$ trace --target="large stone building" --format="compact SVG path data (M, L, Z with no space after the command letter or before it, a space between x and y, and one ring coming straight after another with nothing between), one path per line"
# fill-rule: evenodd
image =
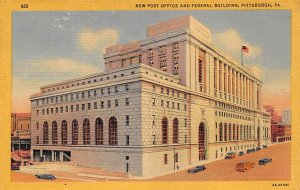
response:
M127 172L134 176L147 177L158 176L224 157L227 151L244 151L249 148L270 144L270 114L263 111L261 103L262 82L257 70L245 67L214 46L211 42L211 33L209 29L191 16L184 16L156 24L147 28L147 39L124 45L115 45L107 48L104 56L105 62L105 71L91 75L41 87L40 93L31 96L32 128L32 156L35 161L70 161L75 164L85 166L97 167L112 171Z

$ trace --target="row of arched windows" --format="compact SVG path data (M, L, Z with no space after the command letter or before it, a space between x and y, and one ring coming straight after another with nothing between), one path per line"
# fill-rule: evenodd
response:
M163 117L162 120L162 144L168 144L168 119L165 117ZM179 122L177 118L174 118L173 121L173 144L177 144L178 143L179 131Z
M111 117L109 120L109 145L116 145L118 144L117 133L117 121L116 117ZM97 118L95 122L95 144L98 145L102 145L103 143L103 121L101 118ZM84 144L86 145L91 144L91 138L90 123L89 119L85 118L83 122L83 131L82 135L83 143ZM72 141L71 141L73 145L77 145L78 143L79 130L78 126L78 122L75 118L72 122ZM67 144L68 142L68 125L66 120L63 120L61 124L61 143L63 144ZM56 121L52 121L52 144L58 144L58 125ZM43 125L43 143L48 145L49 141L49 127L48 122L44 122Z
M225 123L225 124L220 123L219 126L219 141L223 141L240 140L248 140L252 138L251 126L246 125L230 124Z

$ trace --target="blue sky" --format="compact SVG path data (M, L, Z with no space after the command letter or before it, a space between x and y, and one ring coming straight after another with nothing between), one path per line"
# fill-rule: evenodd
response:
M276 99L278 103L274 106L279 110L289 106L290 82L290 12L283 10L270 10L266 11L108 11L86 12L13 12L13 19L13 105L13 111L18 112L29 111L29 96L34 93L39 92L39 86L85 75L103 71L104 67L103 53L106 46L118 43L127 43L133 41L145 39L147 26L176 17L186 15L191 15L207 26L211 30L214 44L222 49L240 61L239 47L246 44L250 49L249 54L244 56L244 65L253 64L261 69L264 83L264 103L268 104Z

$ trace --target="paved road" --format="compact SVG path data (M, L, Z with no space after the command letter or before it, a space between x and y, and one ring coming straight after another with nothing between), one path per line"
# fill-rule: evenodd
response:
M265 149L239 157L235 158L231 160L220 160L206 165L207 170L194 174L188 174L186 170L152 179L150 180L175 181L226 181L259 180L290 180L291 176L291 142L286 143L274 145ZM254 162L256 164L254 168L246 172L239 172L235 171L235 165L239 162L245 160ZM272 157L272 162L262 166L258 165L258 160L265 157Z
M207 170L194 174L188 174L186 170L181 171L176 173L163 176L151 179L150 181L222 181L236 181L259 180L290 180L291 176L291 142L288 143L278 144L256 152L249 154L230 160L222 160L216 161L206 165ZM84 181L88 182L91 181L117 181L132 180L130 179L104 179L107 177L93 177L89 176L79 175L81 173L57 172L51 172L59 179L53 180L56 182L61 182ZM12 171L12 181L16 182L16 181L20 182L21 181L26 182L47 181L49 180L42 180L38 179L33 175L15 172L16 171ZM235 171L235 164L243 160L253 161L256 164L254 168L246 172L239 172ZM258 165L258 160L265 157L271 157L273 161L263 166ZM89 168L89 172L93 171Z

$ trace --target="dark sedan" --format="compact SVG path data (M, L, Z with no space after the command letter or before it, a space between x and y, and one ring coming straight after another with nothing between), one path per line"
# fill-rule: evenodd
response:
M272 162L272 159L270 158L262 158L264 159L260 159L258 163L260 164L258 165L264 165L268 163L268 162Z
M51 174L50 174L39 174L35 175L35 176L40 179L44 179L53 180L57 178L53 175Z
M197 167L188 170L188 173L192 174L196 173L200 171L202 171L206 169L206 167L202 165L198 166L195 166Z

